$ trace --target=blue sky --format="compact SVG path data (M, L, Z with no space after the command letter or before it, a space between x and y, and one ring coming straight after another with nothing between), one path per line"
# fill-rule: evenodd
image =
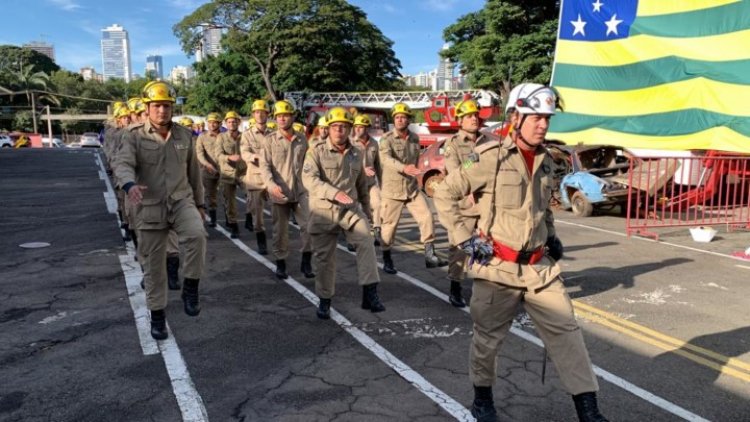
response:
M92 65L101 73L100 41L101 29L116 23L128 30L131 43L131 60L134 73L144 75L146 54L158 54L162 56L166 73L175 65L187 65L193 62L181 50L171 28L177 22L206 1L198 0L1 0L3 8L0 36L0 43L17 45L41 39L55 46L58 65L77 72L83 66ZM438 59L437 53L443 45L442 30L464 14L480 9L485 0L349 0L353 4L362 8L387 37L394 41L394 49L403 66L402 74L414 74L436 68Z

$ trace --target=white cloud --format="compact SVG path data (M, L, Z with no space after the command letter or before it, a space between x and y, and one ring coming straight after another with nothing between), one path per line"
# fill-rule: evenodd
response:
M74 11L74 10L83 8L84 7L77 3L73 0L47 0L50 2L54 5L66 11Z
M429 10L446 11L450 11L454 9L458 4L458 0L431 0L433 1L423 3L422 8Z
M138 58L142 57L144 58L149 55L174 56L183 55L183 52L177 44L165 44L157 46L151 46L144 50L136 52Z

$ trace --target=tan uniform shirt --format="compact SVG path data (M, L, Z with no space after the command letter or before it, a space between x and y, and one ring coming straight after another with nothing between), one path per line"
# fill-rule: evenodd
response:
M133 125L124 131L121 148L117 154L115 173L123 185L132 182L138 185L144 185L148 187L143 193L142 203L137 212L137 229L162 229L168 226L166 219L167 209L174 202L185 199L196 200L198 206L203 206L204 190L201 180L200 168L195 151L195 142L190 130L173 123L166 139L157 133L149 121L143 124Z
M372 186L378 183L378 175L382 173L382 168L379 156L379 143L370 137L369 136L365 144L360 140L351 141L361 151L364 167L370 167L374 169L376 175L370 176L366 175L368 182L368 186Z
M216 141L215 149L216 159L220 166L221 180L230 182L238 180L244 177L247 169L246 163L241 159L236 162L230 162L228 157L232 155L240 155L240 142L241 136L238 131L236 139L228 131L220 134Z
M381 187L383 197L398 200L405 200L415 197L419 191L416 178L403 173L404 168L410 164L416 166L420 152L419 137L409 131L406 139L399 137L395 130L387 133L379 140L379 156L382 167Z
M216 145L219 134L212 134L207 131L199 135L196 142L196 152L197 158L201 165L205 168L209 165L213 166L217 173L220 169L216 155ZM218 173L217 175L214 177L218 177Z
M308 146L304 135L299 132L294 132L290 141L278 129L266 136L267 142L264 149L261 164L261 169L264 182L268 191L280 187L286 200L279 200L270 195L271 200L275 203L283 204L289 202L298 202L300 197L307 192L302 182L301 177L303 163Z
M317 227L321 225L335 226L341 222L343 228L348 229L359 219L357 213L360 203L368 218L370 208L368 182L364 170L361 155L361 151L350 143L342 153L328 139L308 151L305 158L302 179L311 196L310 201L311 219L310 228L311 232L330 230L333 227ZM339 204L334 198L339 191L343 192L353 200L353 204L345 205ZM331 218L330 209L333 209L333 222Z
M459 171L452 172L436 189L434 200L442 225L453 228L453 241L458 245L469 239L474 233L474 219L462 214L458 201L472 193L477 194L477 203L480 213L478 227L491 235L493 239L515 250L532 251L544 246L548 237L555 234L553 213L549 208L554 183L553 176L554 161L544 148L537 149L532 175L530 176L523 157L510 136L500 143L496 141L487 142L475 148L477 160L463 164ZM487 267L472 267L471 271L476 277L515 286L542 285L552 281L559 273L559 267L545 259L537 265L548 267L539 271L537 280L529 280L519 277L518 264L494 258Z
M444 145L444 158L445 170L447 174L459 171L462 165L469 164L475 156L475 147L482 144L488 140L485 135L478 133L476 141L472 140L469 133L460 129L458 133L447 140ZM465 198L460 202L460 207L465 215L479 216L479 209L474 204L473 198Z
M245 179L245 184L248 190L262 190L266 187L262 176L261 163L264 147L267 142L266 138L271 132L267 127L262 131L258 129L257 125L253 125L251 128L243 132L240 143L240 151L242 159L247 165L247 171Z

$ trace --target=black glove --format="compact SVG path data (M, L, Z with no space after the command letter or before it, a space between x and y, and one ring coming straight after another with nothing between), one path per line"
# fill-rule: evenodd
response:
M476 262L480 265L485 265L489 263L494 256L494 249L492 243L485 239L475 236L460 244L459 247L469 258L469 266Z
M557 236L550 236L547 240L545 245L547 249L547 255L551 257L553 260L558 261L563 257L563 249L564 251L563 245L560 240Z

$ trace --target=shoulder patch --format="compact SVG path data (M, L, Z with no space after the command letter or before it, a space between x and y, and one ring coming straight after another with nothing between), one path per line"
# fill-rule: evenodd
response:
M475 149L476 154L483 154L494 149L499 147L500 143L497 141L488 141L490 142L485 142L480 145L476 146Z

